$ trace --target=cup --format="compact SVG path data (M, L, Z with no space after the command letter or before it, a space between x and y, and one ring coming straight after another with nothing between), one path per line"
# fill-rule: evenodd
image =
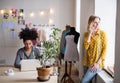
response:
M5 71L5 74L9 76L14 75L14 70L13 69L9 69Z

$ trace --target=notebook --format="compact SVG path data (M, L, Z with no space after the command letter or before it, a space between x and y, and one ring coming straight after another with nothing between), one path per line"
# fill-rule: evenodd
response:
M39 60L35 59L29 59L25 60L21 60L20 64L21 62L21 71L35 71L37 67L41 67L40 62Z

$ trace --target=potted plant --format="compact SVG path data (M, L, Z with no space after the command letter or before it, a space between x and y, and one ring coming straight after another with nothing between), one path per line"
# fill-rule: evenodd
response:
M39 79L44 80L45 80L49 79L51 70L50 66L53 64L51 64L51 60L53 60L54 59L55 61L58 56L59 51L60 47L60 35L59 34L61 30L58 28L52 28L52 32L49 37L50 37L50 40L48 41L44 41L43 44L44 50L42 60L42 67L37 68L38 74ZM47 64L48 62L49 64L50 65ZM39 60L39 57L38 58Z

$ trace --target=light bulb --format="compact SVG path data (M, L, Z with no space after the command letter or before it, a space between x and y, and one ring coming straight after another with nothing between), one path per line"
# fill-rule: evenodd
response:
M23 13L18 14L21 16L23 16Z
M4 14L5 11L3 10L1 10L1 14Z
M33 17L34 15L33 11L31 14L30 12L30 17Z
M40 15L44 15L44 11L42 11L41 10Z
M54 10L52 9L50 9L50 14L53 14L54 12Z
M51 19L49 19L49 24L52 24L53 22L53 20Z
M12 14L12 10L9 10L9 13Z

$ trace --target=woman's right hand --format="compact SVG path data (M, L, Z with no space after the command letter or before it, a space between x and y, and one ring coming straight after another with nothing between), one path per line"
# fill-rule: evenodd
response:
M100 66L98 63L94 63L92 67L91 66L91 70L92 72L96 72Z
M89 31L88 29L89 35L90 35L94 33L94 22L92 22L89 27Z
M91 37L94 31L93 24L93 22L92 22L89 27L88 31L88 35L87 42L90 42Z

